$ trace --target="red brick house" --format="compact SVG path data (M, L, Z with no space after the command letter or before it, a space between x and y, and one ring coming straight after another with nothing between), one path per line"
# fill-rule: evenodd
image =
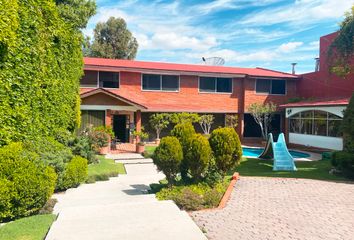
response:
M81 110L84 124L89 123L100 125L104 124L112 126L117 137L124 142L132 141L129 130L135 127L138 131L143 124L149 130L148 122L150 114L158 112L190 112L214 114L215 118L214 128L224 124L226 114L237 114L239 119L239 127L238 132L240 136L251 137L259 137L260 133L253 130L254 122L247 112L248 107L253 101L262 102L271 101L279 104L287 102L287 99L296 96L296 86L299 76L260 68L242 68L184 64L178 64L92 58L85 58L85 74L81 81ZM279 114L273 127L282 132L282 118Z
M107 125L112 126L116 136L123 142L132 142L131 130L135 128L140 131L142 124L150 134L152 141L155 133L150 128L148 121L151 114L158 112L192 112L213 114L215 118L214 128L225 124L225 115L230 114L238 114L238 134L242 139L262 136L259 129L248 111L249 105L254 102L262 103L271 101L282 107L273 119L271 131L275 133L284 132L288 134L289 141L293 143L301 143L306 136L305 145L310 145L319 139L317 133L324 134L315 130L315 120L308 120L293 114L307 110L312 111L312 116L317 113L321 113L326 116L326 138L325 142L337 141L335 149L340 148L338 132L332 127L329 134L328 127L329 123L336 126L340 123L331 120L340 120L342 113L354 88L354 77L349 75L349 80L339 79L328 72L325 58L328 47L335 35L331 34L321 38L320 70L316 72L302 75L297 75L259 68L246 68L153 62L91 58L84 58L84 76L81 80L81 99L82 121L83 125L90 123L96 125ZM339 105L344 107L336 110L320 109L302 109L306 101L286 105L289 99L295 97L314 98L326 105ZM311 132L305 127L297 129L291 126L298 122L302 124L311 121ZM331 148L330 144L326 144L321 147ZM311 135L317 135L313 140ZM301 120L293 120L297 117ZM324 112L313 112L317 110Z

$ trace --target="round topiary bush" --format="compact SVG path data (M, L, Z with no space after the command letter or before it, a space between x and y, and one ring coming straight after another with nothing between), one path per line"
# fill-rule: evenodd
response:
M57 189L62 190L69 189L67 188L75 187L79 186L79 184L84 182L87 178L88 174L88 165L87 160L79 156L75 156L66 166L63 174L60 178L58 182Z
M180 143L176 137L165 137L161 139L160 145L156 149L152 157L154 163L157 166L158 170L163 172L166 176L166 178L170 186L172 185L174 181L176 176L179 172L181 162L183 158L183 153L182 148Z
M219 170L224 174L231 169L236 166L241 159L242 155L242 149L240 141L237 132L232 128L218 128L213 131L209 139L209 142L213 152L215 159L216 164Z
M37 154L25 151L21 143L12 143L4 147L0 148L0 222L34 214L44 205L53 193L56 181L56 174L53 168L45 165L39 159Z
M194 180L199 181L203 176L203 175L207 169L208 166L212 156L212 152L208 141L203 135L199 134L195 134L190 140L189 150L186 154L184 159L185 159L188 170L189 169L190 173Z

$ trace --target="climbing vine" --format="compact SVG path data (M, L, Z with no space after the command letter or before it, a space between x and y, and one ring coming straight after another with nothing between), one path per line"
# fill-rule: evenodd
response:
M46 0L28 0L24 1L14 0L0 0L0 146L13 141L18 141L39 136L53 136L61 129L73 130L79 123L80 116L79 111L80 100L79 95L79 79L83 72L82 50L81 48L83 39L81 31L62 18L55 2Z

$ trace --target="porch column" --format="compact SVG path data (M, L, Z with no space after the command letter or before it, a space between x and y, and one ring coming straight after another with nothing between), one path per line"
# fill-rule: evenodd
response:
M239 113L237 114L238 118L238 122L237 129L236 129L239 136L241 142L243 140L244 124L244 113Z
M109 109L107 109L106 112L105 121L105 125L108 127L112 127L112 111Z
M137 132L141 131L141 110L137 110L136 115L136 130ZM139 140L141 139L137 138L137 142L141 141Z

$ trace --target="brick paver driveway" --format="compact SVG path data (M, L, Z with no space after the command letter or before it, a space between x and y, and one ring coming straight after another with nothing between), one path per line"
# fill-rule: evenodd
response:
M209 239L221 240L225 239L229 240L234 239L246 240L251 239L260 240L267 239L271 240L280 239L300 239L298 240L319 239L323 240L332 239L341 239L350 240L354 239L354 184L330 182L313 180L297 179L264 178L252 177L242 177L236 184L230 199L226 207L221 210L200 211L191 213L192 217L201 228L206 231L206 234Z

